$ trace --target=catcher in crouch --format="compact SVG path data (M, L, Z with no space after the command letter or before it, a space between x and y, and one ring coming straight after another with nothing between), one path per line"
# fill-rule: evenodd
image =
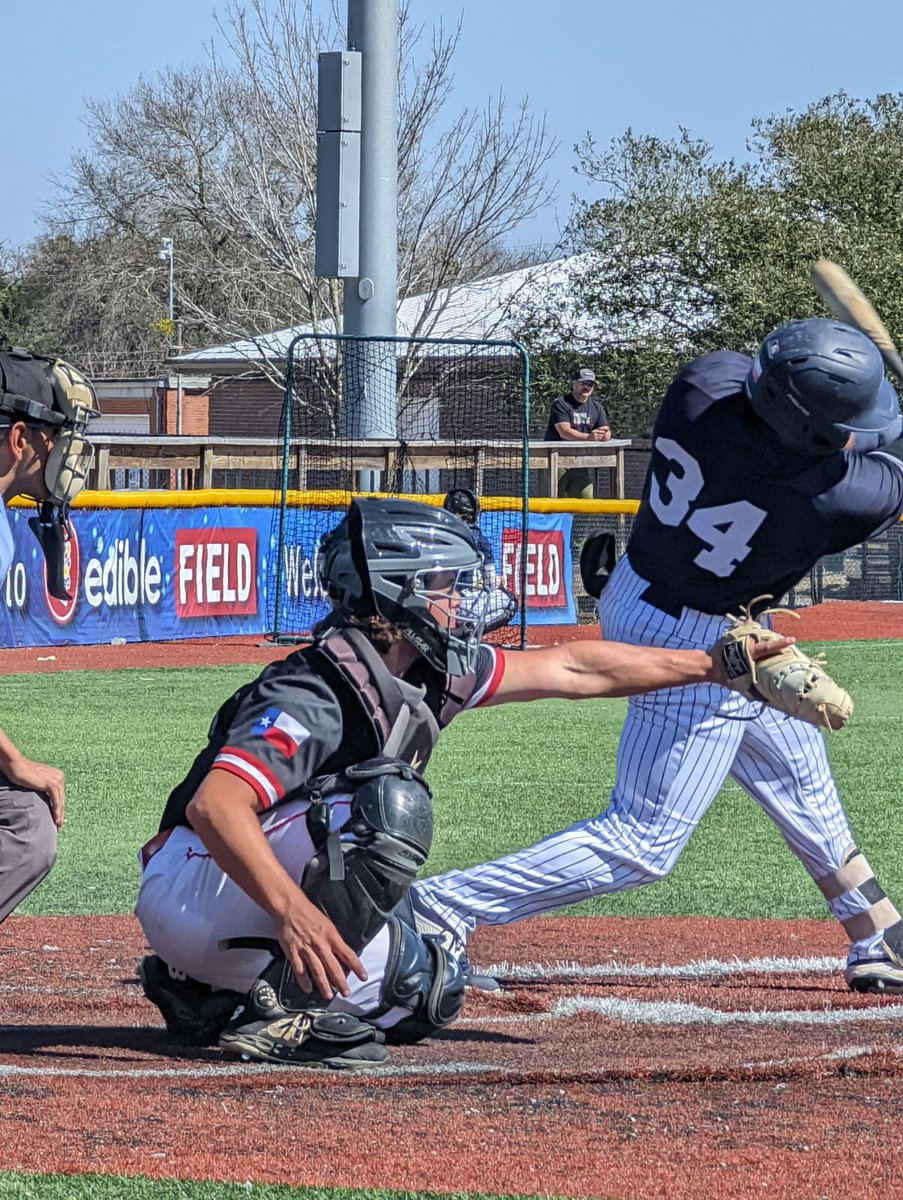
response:
M269 666L219 708L205 746L166 804L159 832L142 850L143 877L135 910L154 953L138 966L145 994L160 1010L171 1033L191 1045L217 1043L226 1051L248 1060L335 1067L371 1066L386 1060L386 1042L421 1039L455 1019L463 1001L465 961L394 913L427 857L432 837L432 799L421 773L443 728L463 709L550 697L581 698L625 695L700 682L731 686L721 654L585 642L526 652L506 652L481 642L483 617L474 599L483 565L471 531L457 516L426 504L368 498L353 501L343 521L323 540L319 572L333 608L310 645ZM750 645L753 657L797 655L791 639L776 637L770 644ZM459 585L466 578L469 600L466 617L461 615Z

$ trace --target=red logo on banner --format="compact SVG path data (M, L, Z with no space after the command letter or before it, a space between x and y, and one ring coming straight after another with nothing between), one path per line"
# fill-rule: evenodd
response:
M529 530L526 551L526 587L527 605L531 608L546 608L567 607L568 599L563 569L565 559L563 531L557 530L547 531ZM521 559L522 547L520 529L507 528L502 531L502 585L520 600L520 592L522 567Z
M66 595L66 599L59 599L51 595L47 588L47 572L45 561L42 574L46 602L53 620L60 625L67 625L74 615L77 601L80 575L80 551L74 527L70 521L70 535L64 543L63 556L63 584Z
M219 529L181 529L176 531L174 592L176 613L181 618L256 614L257 610L256 574L257 570L257 531L252 528L223 528Z

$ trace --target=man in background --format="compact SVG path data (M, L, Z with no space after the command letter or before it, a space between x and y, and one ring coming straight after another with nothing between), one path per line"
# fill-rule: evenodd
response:
M576 370L572 379L570 394L557 396L551 406L545 441L592 442L607 442L613 437L603 403L592 395L596 384L595 372L584 367ZM593 499L592 477L588 468L577 467L565 469L559 474L559 496L580 499Z

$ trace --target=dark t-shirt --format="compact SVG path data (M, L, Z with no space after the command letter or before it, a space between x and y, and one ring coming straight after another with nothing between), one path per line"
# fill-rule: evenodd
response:
M768 594L778 599L797 583L822 556L850 548L888 528L903 513L903 466L887 451L807 457L784 446L750 408L741 389L752 365L749 357L722 350L695 360L674 379L658 414L653 433L653 450L641 505L626 551L635 572L652 583L642 598L675 615L683 606L714 614L732 613L755 597Z
M580 404L571 394L559 396L553 401L550 411L548 424L545 436L546 441L564 440L555 426L560 423L567 423L576 431L587 434L609 424L604 408L600 400L591 396Z
M170 793L161 822L160 830L187 824L186 807L210 770L219 769L235 774L254 789L261 812L293 797L312 777L336 772L382 752L371 724L343 675L312 646L308 646L265 668L256 680L241 688L223 704L213 719L206 746L196 758L184 780ZM474 708L485 702L496 690L504 672L504 655L498 648L484 643L480 647L475 673L453 681L456 696L465 697L463 708ZM439 722L450 680L421 659L406 673L407 682L426 687L425 701Z

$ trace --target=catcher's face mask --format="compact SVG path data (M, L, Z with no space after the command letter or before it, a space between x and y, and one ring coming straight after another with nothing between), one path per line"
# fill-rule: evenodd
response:
M39 432L32 438L38 454L40 445L47 448L39 487L34 482L21 491L39 505L39 514L28 522L40 543L46 560L48 590L60 599L68 596L64 580L66 543L71 535L68 519L68 507L85 483L93 458L93 449L86 435L89 421L99 415L94 391L86 376L66 362L33 356L22 351L0 353L0 415L12 424L19 421Z

